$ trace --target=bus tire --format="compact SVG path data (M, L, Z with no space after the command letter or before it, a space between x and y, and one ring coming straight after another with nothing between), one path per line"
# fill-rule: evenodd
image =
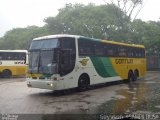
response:
M129 71L128 76L128 80L129 82L133 82L135 80L134 73L131 71Z
M88 89L90 85L90 80L88 75L86 74L84 74L80 76L78 82L78 91L84 91Z
M12 76L12 72L11 71L6 69L7 70L3 70L2 74L3 78L10 78Z
M138 79L139 75L139 73L137 69L134 71L134 77L135 81Z

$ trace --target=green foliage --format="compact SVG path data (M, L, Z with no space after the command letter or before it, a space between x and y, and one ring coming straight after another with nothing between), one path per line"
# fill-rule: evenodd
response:
M118 33L122 33L122 27L128 24L124 24L122 25L121 23L128 23L128 19L127 17L123 12L120 17L119 15L118 18L116 14L121 15L116 12L122 12L119 8L112 4L108 5L95 6L94 4L90 4L87 6L85 6L81 4L74 4L76 5L69 4L64 8L59 10L59 14L55 17L50 17L46 19L45 20L47 28L53 33L60 34L58 33L76 34L83 35L88 37L92 37L105 39L107 38L117 40L122 40L121 36L122 37L126 39L124 35ZM123 22L120 23L119 21L120 18Z
M58 15L54 17L49 17L44 20L45 24L46 23L43 27L31 26L24 28L16 28L9 31L3 36L5 37L0 38L0 49L28 49L30 43L33 38L51 34L73 34L82 35L88 37L92 37L102 39L107 39L117 41L126 42L131 41L138 44L143 44L151 51L159 50L160 48L160 22L151 21L145 22L141 20L137 20L131 21L126 12L125 12L119 7L114 4L111 4L96 6L94 4L90 4L86 6L82 4L77 4L73 5L68 3L65 7L60 9Z
M30 26L26 28L16 28L9 31L0 39L0 49L28 49L29 47L29 45L32 39L41 35L41 36L46 35L47 35L47 29L44 28L46 27L39 28L41 27L34 26Z
M159 48L160 44L160 22L151 21L145 22L144 22L141 20L137 20L133 21L131 25L132 27L132 37L137 40L138 43L143 44L145 45L148 50L152 51L152 53L155 51L160 51L160 46Z

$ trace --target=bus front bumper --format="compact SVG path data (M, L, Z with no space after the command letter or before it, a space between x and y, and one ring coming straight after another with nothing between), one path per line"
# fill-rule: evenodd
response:
M27 84L28 87L37 88L46 89L57 90L57 82L56 81L44 80L30 79L28 79L26 80Z

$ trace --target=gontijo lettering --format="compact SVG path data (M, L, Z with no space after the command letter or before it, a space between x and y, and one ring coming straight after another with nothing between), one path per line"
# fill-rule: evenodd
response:
M132 64L133 63L133 59L115 59L115 63L118 64Z

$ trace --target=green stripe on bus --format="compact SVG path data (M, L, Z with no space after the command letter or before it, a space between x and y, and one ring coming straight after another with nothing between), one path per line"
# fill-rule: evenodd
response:
M117 76L117 73L115 71L109 58L105 57L90 57L91 60L98 74L102 77L110 77Z

